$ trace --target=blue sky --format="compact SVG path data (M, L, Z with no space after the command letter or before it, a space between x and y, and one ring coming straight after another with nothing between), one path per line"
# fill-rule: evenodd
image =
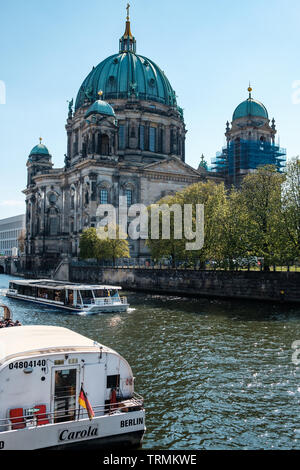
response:
M208 1L194 0L131 0L132 31L137 40L137 52L152 59L164 70L177 94L179 105L184 108L187 133L186 161L196 168L203 153L209 161L224 144L225 122L231 119L235 108L246 96L249 79L253 88L253 97L263 102L268 110L270 118L275 117L281 146L287 148L288 158L300 153L299 119L300 115L300 89L299 32L300 0L212 0ZM65 121L67 116L67 100L75 98L81 84L92 67L110 55L118 52L118 41L124 30L127 0L88 0L11 0L7 3L2 0L0 22L1 55L0 60L0 81L6 84L6 104L0 104L0 219L24 212L24 196L22 192L26 185L26 159L41 135L52 155L56 167L62 166L66 149Z

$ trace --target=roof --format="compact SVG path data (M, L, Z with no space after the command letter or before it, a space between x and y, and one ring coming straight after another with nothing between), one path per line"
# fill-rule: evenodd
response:
M98 290L107 289L120 290L123 288L119 286L105 285L88 285L84 284L84 285L68 282L58 281L52 281L48 279L43 280L11 280L14 284L23 285L29 285L38 287L42 288L46 288L59 290L71 288L75 290L91 290L100 289Z
M177 107L176 95L168 79L162 70L151 60L143 56L128 51L112 55L104 60L95 67L92 70L83 82L78 93L75 106L75 111L89 102L90 104L98 99L98 91L103 91L103 100L126 99L133 97L138 100L155 101L173 107Z
M38 144L31 150L30 155L49 155L49 151L45 145L43 144Z
M0 364L3 364L5 361L14 357L21 357L42 354L51 354L59 352L81 351L94 352L98 351L101 346L105 352L114 352L113 350L102 345L73 331L66 328L53 326L43 326L36 325L32 326L21 326L17 327L0 329Z
M85 119L86 118L93 114L98 114L111 116L115 117L115 113L111 105L106 102L102 100L97 100L89 107L85 115Z
M240 118L249 116L262 117L268 119L268 113L266 107L260 102L250 97L249 98L238 105L234 112L233 116L233 120Z

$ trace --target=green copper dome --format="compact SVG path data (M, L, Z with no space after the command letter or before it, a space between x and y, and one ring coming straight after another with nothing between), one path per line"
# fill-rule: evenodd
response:
M102 100L97 100L90 106L85 115L86 118L93 114L98 114L111 116L115 117L115 113L112 107L106 102Z
M267 110L263 104L251 98L251 94L248 99L238 105L234 112L233 116L233 120L249 116L258 117L262 117L268 119L268 114Z
M30 153L30 157L32 155L49 155L49 152L46 146L45 145L40 143L33 148Z
M124 34L120 40L120 49L119 54L115 54L102 61L100 64L93 68L82 84L78 93L75 105L75 111L87 103L92 103L98 99L98 91L103 91L103 100L135 98L139 100L154 101L173 107L177 106L176 99L176 95L163 71L151 60L143 56L136 54L136 42L130 31L130 23L128 18L126 25L126 29Z

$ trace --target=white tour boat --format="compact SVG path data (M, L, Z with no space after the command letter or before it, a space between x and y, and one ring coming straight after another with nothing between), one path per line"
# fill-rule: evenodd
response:
M74 448L95 449L118 447L140 447L145 430L145 413L143 405L143 398L134 392L134 379L131 368L125 359L111 349L66 328L34 325L0 329L0 450L70 449Z
M90 314L99 313L122 312L127 311L129 305L126 297L119 295L121 287L117 286L101 285L85 285L56 281L47 279L43 280L14 280L9 283L9 287L5 295L10 298L24 300L55 307L67 310L71 312L85 312Z

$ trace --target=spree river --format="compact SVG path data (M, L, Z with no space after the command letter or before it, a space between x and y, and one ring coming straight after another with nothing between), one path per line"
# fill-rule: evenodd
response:
M114 349L128 360L136 377L135 388L145 399L147 433L144 438L143 449L154 449L192 450L201 449L300 449L300 436L299 408L300 402L300 367L292 362L292 342L300 339L300 308L273 304L189 299L185 298L129 293L130 310L124 314L110 314L89 316L73 315L56 310L6 298L0 290L0 300L12 308L13 316L24 324L41 324L67 327ZM0 275L0 289L8 288L9 276Z

